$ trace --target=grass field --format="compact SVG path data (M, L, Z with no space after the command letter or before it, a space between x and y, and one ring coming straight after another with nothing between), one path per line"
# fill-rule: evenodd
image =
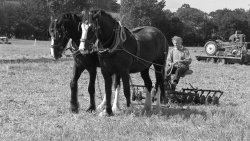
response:
M182 110L177 104L170 107L162 106L160 114L153 114L150 116L142 116L138 114L142 106L133 101L134 109L132 114L122 114L111 117L98 117L99 111L91 114L85 112L89 102L89 97L87 92L87 88L89 76L87 72L83 73L79 81L79 94L80 110L79 114L73 114L69 111L70 89L69 84L72 73L73 60L64 58L64 61L53 61L50 54L49 42L39 41L34 45L34 41L14 40L9 40L13 43L9 45L0 44L0 140L5 141L54 140L73 141L77 140L81 141L86 140L155 140L179 140L187 141L202 140L226 141L230 140L237 141L241 140L246 141L250 141L250 66L236 64L230 65L221 65L195 61L195 55L203 54L203 48L189 48L193 58L191 69L194 71L192 75L187 76L181 79L177 89L189 87L189 83L198 88L222 90L225 94L221 97L219 106L205 105L190 105L190 109ZM96 82L96 103L100 104L104 91L103 78L98 68L98 78ZM133 83L143 84L139 74L132 74ZM124 108L125 102L123 94L121 94L121 103ZM152 74L153 81L155 80Z

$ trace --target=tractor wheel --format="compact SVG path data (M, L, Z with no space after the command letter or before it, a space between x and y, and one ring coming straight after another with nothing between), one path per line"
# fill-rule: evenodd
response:
M204 49L205 47L205 51L208 56L212 56L215 55L218 49L218 47L216 43L217 42L211 41L209 41L205 44Z

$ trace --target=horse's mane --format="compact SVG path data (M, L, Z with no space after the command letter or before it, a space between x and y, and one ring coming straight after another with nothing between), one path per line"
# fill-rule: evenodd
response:
M95 13L100 12L102 16L104 14L105 15L109 18L115 21L117 21L111 14L102 9L98 9L94 10L90 10Z
M59 19L62 20L72 20L77 22L81 21L81 16L75 13L65 13L61 15L60 15L58 19L59 21Z
M144 26L139 26L141 27L136 27L132 29L131 28L131 32L136 33L140 31L146 27Z

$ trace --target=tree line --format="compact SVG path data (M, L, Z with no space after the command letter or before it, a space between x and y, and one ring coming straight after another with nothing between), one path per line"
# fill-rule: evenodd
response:
M50 16L55 16L68 12L79 13L84 9L98 8L103 9L112 13L116 13L117 18L125 17L121 23L130 29L135 27L148 25L157 27L164 33L169 42L174 35L183 37L185 46L203 46L205 42L211 39L221 39L227 41L230 35L239 30L246 35L247 41L250 41L250 10L238 9L233 10L225 9L221 9L208 13L202 11L196 8L192 8L189 4L183 4L176 12L172 12L168 9L164 9L165 5L167 4L165 0L157 1L159 0L121 0L121 4L117 4L117 0L18 0L7 3L6 0L0 4L0 35L10 36L15 36L16 38L27 39L31 39L35 38L41 40L48 40L47 32L50 21Z

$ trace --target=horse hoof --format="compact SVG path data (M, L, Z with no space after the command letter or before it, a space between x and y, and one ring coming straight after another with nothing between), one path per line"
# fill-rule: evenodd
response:
M113 112L111 110L111 113L109 113L105 110L107 109L103 110L99 115L101 117L106 117L113 116Z
M141 112L141 115L144 115L149 116L151 114L151 110L150 110L147 108L143 108Z
M71 102L71 106L70 109L72 113L79 113L79 104L72 104Z
M158 114L159 114L161 110L160 105L156 105L155 113Z
M91 106L85 111L91 113L95 111L96 110L95 106Z
M141 111L141 115L144 115L145 114L145 110L144 107Z
M130 107L127 107L125 111L125 114L128 115L133 113L133 107L131 103Z
M72 113L77 113L75 114L79 113L79 109L75 107L73 108L72 106L70 109Z
M121 113L121 109L117 106L113 106L115 107L112 107L112 111L116 114L117 114Z

